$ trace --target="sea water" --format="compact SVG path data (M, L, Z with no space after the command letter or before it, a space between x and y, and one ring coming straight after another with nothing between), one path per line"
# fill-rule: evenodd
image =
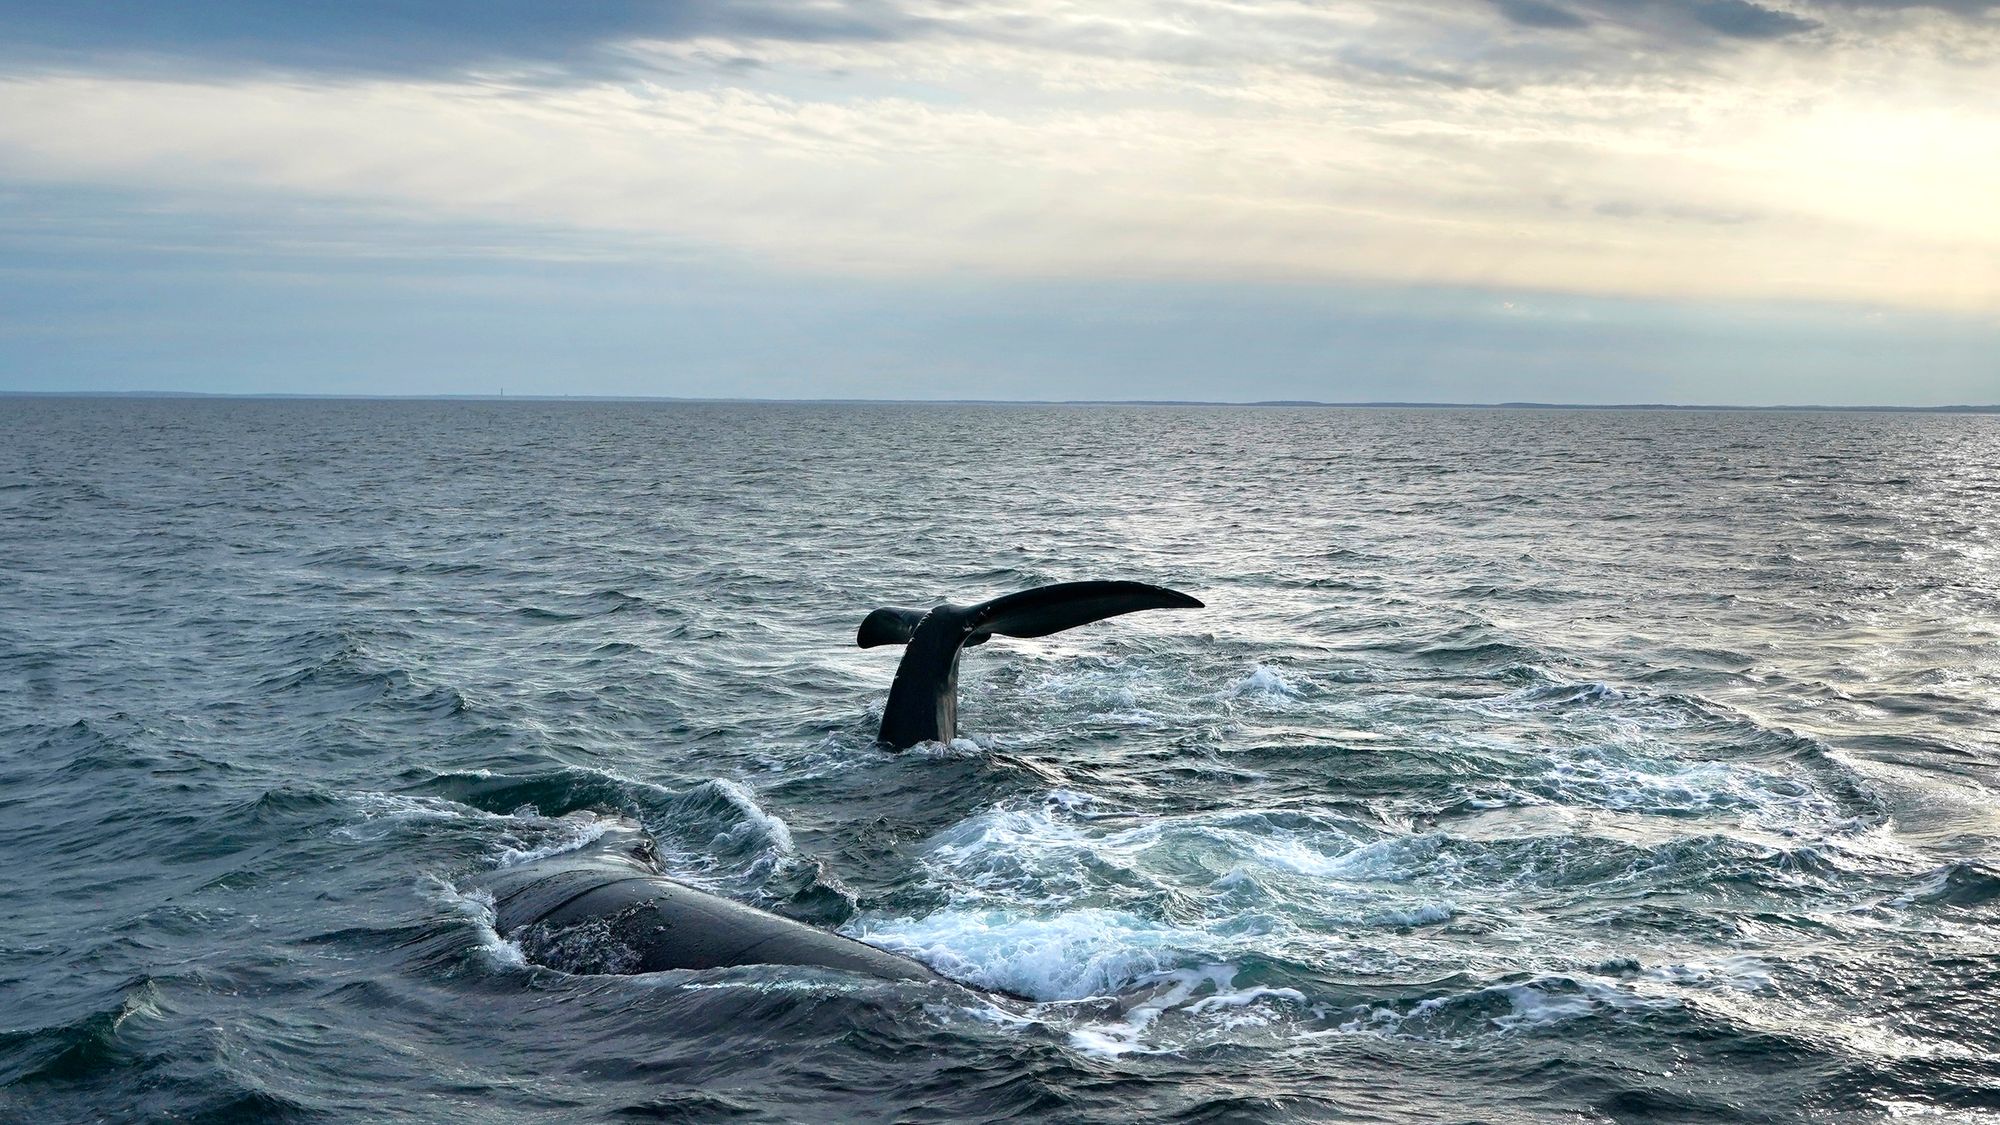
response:
M18 1121L1137 1120L1793 1120L2000 1113L2000 780L2000 417L1907 414L0 398L0 1117ZM784 966L618 977L552 972L494 934L480 873L587 845L619 814L644 823L673 875L899 952L1022 1001ZM958 741L895 754L872 741L899 650L853 647L863 614L1091 577L1156 581L1208 603L967 651Z

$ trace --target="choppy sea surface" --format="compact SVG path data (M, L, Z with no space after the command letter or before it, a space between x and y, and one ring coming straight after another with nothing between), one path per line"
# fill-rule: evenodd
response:
M2000 418L1877 414L9 399L0 401L0 1110L8 1121L1599 1121L2000 1120ZM597 977L540 967L494 933L479 873L583 844L618 814L642 821L679 877L921 959L949 976L1034 1001L789 967ZM1037 641L995 641L965 655L959 741L895 754L872 742L898 650L852 647L863 614L1083 578L1147 579L1199 595L1207 610L1139 614Z

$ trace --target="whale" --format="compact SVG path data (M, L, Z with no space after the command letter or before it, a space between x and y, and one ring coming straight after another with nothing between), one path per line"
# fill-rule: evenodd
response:
M954 984L918 961L724 897L672 878L662 867L651 838L639 824L623 818L592 822L600 830L587 846L488 872L475 886L491 897L495 930L537 964L569 972L627 974L758 965L814 966L903 982ZM866 615L857 632L858 646L906 645L885 708L878 738L892 748L905 749L926 741L947 742L956 734L956 675L961 652L994 636L1035 638L1142 609L1201 608L1202 602L1182 592L1130 581L1082 581L1043 586L967 606L941 604L925 611L883 607Z
M474 882L474 888L492 897L493 929L537 965L574 973L619 975L771 964L822 967L890 980L929 984L952 983L919 962L704 890L668 876L660 865L651 837L637 822L621 817L581 820L602 832L582 848L499 869Z
M904 750L925 742L950 742L956 735L958 665L964 648L981 644L993 637L1036 638L1128 613L1152 609L1203 608L1203 603L1188 594L1140 582L1095 580L1045 585L967 606L944 603L927 610L884 607L868 613L857 630L856 644L863 648L897 644L905 646L881 720L878 741Z

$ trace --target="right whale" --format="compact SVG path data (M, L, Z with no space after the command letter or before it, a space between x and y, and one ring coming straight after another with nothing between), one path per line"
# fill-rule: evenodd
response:
M959 656L964 647L980 644L995 635L1026 638L1040 637L1118 615L1149 609L1204 607L1199 599L1170 589L1132 581L1079 581L1042 586L968 606L941 604L927 611L883 607L868 614L859 627L856 644L864 648L888 644L906 645L881 721L879 741L901 750L926 741L949 742L956 733L956 679Z
M492 897L493 927L503 939L518 943L526 960L567 972L625 974L766 964L807 965L859 973L885 979L933 983L945 980L920 962L685 884L666 875L656 857L654 841L641 825L627 818L573 814L597 828L596 838L579 848L487 873L472 885Z

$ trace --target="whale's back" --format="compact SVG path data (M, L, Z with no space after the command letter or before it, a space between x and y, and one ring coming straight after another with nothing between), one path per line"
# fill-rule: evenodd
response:
M942 979L918 962L677 882L624 857L571 857L547 860L498 873L485 884L494 899L495 929L505 938L518 942L529 959L552 968L581 973L631 973L762 964L811 965L900 980L933 981Z

